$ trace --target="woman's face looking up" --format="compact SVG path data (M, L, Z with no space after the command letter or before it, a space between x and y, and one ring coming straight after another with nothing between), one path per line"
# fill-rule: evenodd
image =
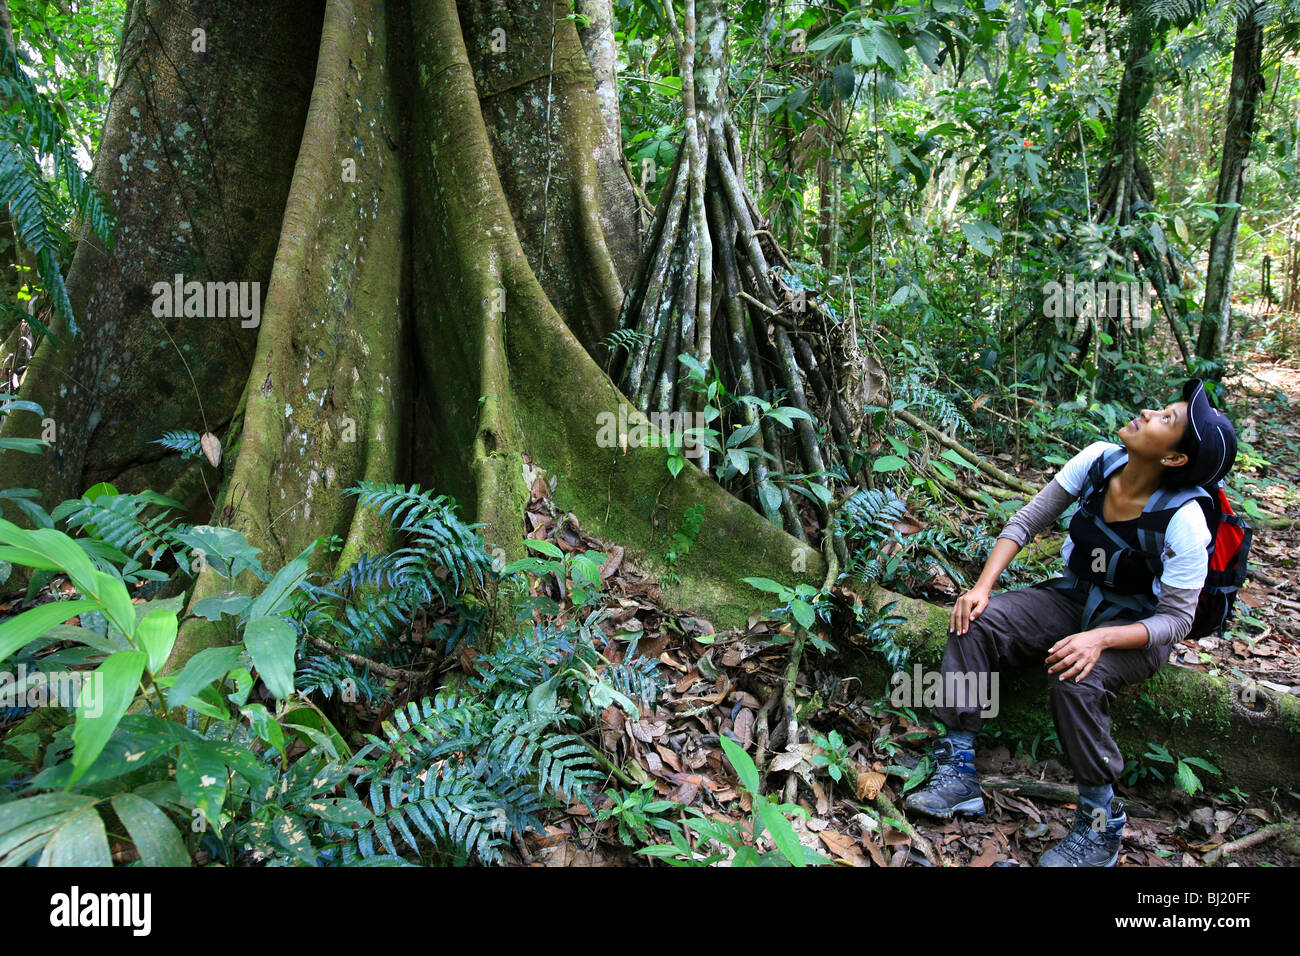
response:
M1157 459L1171 466L1177 466L1186 462L1187 455L1173 451L1190 425L1188 417L1188 402L1180 401L1159 410L1143 409L1140 414L1119 430L1119 436L1131 453L1137 453L1144 457Z

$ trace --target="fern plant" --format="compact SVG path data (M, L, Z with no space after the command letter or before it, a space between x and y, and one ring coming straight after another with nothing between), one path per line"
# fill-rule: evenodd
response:
M485 583L492 574L492 558L475 526L462 523L452 500L403 486L363 482L347 492L359 495L359 505L377 512L401 538L398 548L385 554L363 554L332 581L306 584L308 600L298 621L300 632L327 638L352 653L395 667L411 667L422 647L402 640L420 609L433 608L451 613L439 614L424 637L447 655L462 643L471 644L483 621L483 607L470 599L470 589ZM302 656L301 676L307 687L325 694L363 695L368 699L385 698L387 693L376 679L347 662L307 654Z
M191 525L178 522L172 513L184 509L182 504L155 492L147 490L136 494L119 494L111 485L103 484L89 491L82 498L66 500L51 513L51 519L87 533L87 538L79 539L101 566L110 562L120 567L123 579L129 583L139 580L168 580L168 574L156 568L158 563L169 554L180 569L188 570L185 554L188 546L178 536L191 529ZM143 558L148 558L149 568L144 567ZM152 508L160 509L152 514L146 514Z
M915 407L925 416L935 421L940 430L954 437L960 433L972 433L973 429L963 413L950 396L934 386L923 381L917 372L913 370L899 379L895 386L897 396L905 405Z
M514 635L493 652L480 656L463 693L446 692L400 708L382 727L383 736L367 735L370 745L357 786L367 788L372 819L344 852L344 862L374 857L382 850L389 858L420 850L421 840L492 863L501 861L501 846L529 829L541 830L540 813L548 806L577 801L595 813L589 786L603 777L591 749L575 732L610 705L617 705L635 719L641 714L633 696L650 706L659 692L656 663L643 659L598 671L595 665L604 661L583 628L537 625L531 635Z
M15 107L0 113L0 202L7 204L18 239L32 252L40 281L55 310L66 319L70 334L76 335L78 330L61 269L71 240L66 225L76 214L85 228L111 249L115 222L108 206L78 164L68 141L71 137L53 103L32 83L11 46L0 40L0 96ZM34 314L21 316L42 333L50 334L49 328ZM47 179L42 166L53 170L53 180Z
M182 459L203 457L200 434L196 431L190 430L171 430L164 433L162 438L150 442L162 445L169 450L180 453Z

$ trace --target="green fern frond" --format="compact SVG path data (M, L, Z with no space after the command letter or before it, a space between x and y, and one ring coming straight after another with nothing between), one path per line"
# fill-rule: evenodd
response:
M18 239L33 253L42 285L56 310L65 317L71 335L77 335L77 326L60 266L70 242L65 226L75 212L85 227L110 249L113 242L114 218L102 196L80 168L68 143L69 133L54 106L24 71L14 50L0 42L0 96L17 107L0 115L0 201L8 206ZM54 181L46 181L40 161L49 161L54 173ZM50 335L48 327L33 315L28 321L41 332ZM56 190L60 187L67 193L67 206Z
M201 445L201 437L197 431L189 430L172 430L164 432L162 439L153 440L151 443L159 444L170 450L180 453L183 458L198 458L203 456Z
M411 554L418 554L445 571L457 592L470 581L481 585L491 569L492 561L481 536L476 533L482 524L467 525L459 519L454 501L444 496L434 496L420 490L418 484L412 487L363 481L346 491L359 496L358 506L371 509L389 521L396 530L408 536L415 550Z
M102 495L92 501L86 498L67 500L50 514L55 521L64 521L69 529L83 529L92 537L109 545L134 560L139 560L142 554L150 552L150 567L154 567L169 552L181 567L187 566L184 560L185 546L175 540L175 535L188 529L189 525L177 522L170 513L184 508L180 503L151 491L135 494ZM158 513L147 517L143 514L151 505L160 508Z

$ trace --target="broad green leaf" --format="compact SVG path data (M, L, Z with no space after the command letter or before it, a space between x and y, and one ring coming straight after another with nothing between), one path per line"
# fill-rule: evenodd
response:
M115 496L119 494L118 490L111 483L105 482L100 482L86 490L82 497L92 502L103 496Z
M848 100L852 98L856 80L855 73L852 64L842 63L835 66L832 75L834 86L838 97L842 100Z
M41 528L34 531L25 531L0 518L0 540L8 542L0 548L0 559L45 571L64 571L82 597L98 603L107 617L125 634L133 636L136 622L134 606L124 584L112 575L96 570L87 552L73 539L54 529Z
M683 353L678 356L679 362L687 368L693 374L692 378L697 381L704 381L707 377L707 370L703 364L693 356L687 353Z
M186 702L186 706L198 714L220 721L225 721L231 719L231 713L217 686L210 684L200 690Z
M553 558L562 559L563 553L560 548L550 541L530 539L525 539L524 543L526 547Z
M287 610L290 594L308 574L310 557L315 545L313 543L275 574L262 593L257 596L249 607L248 616L249 620L266 617Z
M939 56L943 49L942 41L935 35L927 30L921 30L912 35L912 41L921 59L930 70L935 73L939 73Z
M214 826L224 802L229 779L227 766L220 756L205 742L183 745L180 750L176 770L176 781L188 802L200 811L201 825L209 827Z
M598 561L586 554L574 556L572 560L572 570L575 580L581 578L594 587L600 587L600 569L604 559Z
M192 864L179 831L171 820L154 804L143 798L132 793L123 793L114 796L111 801L114 810L125 827L140 856L142 865L148 866L186 867Z
M832 496L831 490L824 485L817 483L809 483L808 488L814 497L824 506L828 506L831 502Z
M298 815L281 812L277 812L271 826L277 843L289 853L307 865L316 866L316 856L304 822Z
M292 626L282 618L274 616L252 618L245 629L244 641L259 675L275 697L283 699L292 695L294 687L295 656L297 636Z
M207 525L195 527L175 535L176 540L203 554L209 566L223 577L232 578L247 570L252 571L260 580L266 580L266 575L257 556L261 550L250 545L243 535L233 529Z
M815 52L839 45L846 38L843 25L838 25L829 29L807 45L806 49L810 52Z
M0 660L4 659L51 629L82 613L98 610L99 605L92 601L80 599L69 601L58 601L41 605L0 623Z
M887 28L878 25L873 28L872 35L879 58L895 72L901 72L904 67L906 58L896 39Z
M741 784L753 794L757 796L759 788L759 781L757 769L752 759L744 749L725 734L720 736L721 747L736 773Z
M982 221L968 221L962 223L961 228L967 239L973 247L983 254L992 256L994 252L993 243L1002 241L1002 233L995 225Z
M631 716L634 722L641 720L641 711L632 700L617 690L610 684L602 680L596 680L591 683L588 693L594 712L602 712L612 704L617 704L623 711Z
M55 830L42 854L38 866L43 867L112 867L112 859L102 818L94 806L88 806L72 814Z
M214 595L203 599L195 603L193 610L196 615L211 621L219 620L223 615L237 616L247 609L252 601L251 595L239 592L230 591Z
M1190 795L1194 795L1201 789L1202 783L1186 762L1180 760L1177 765L1176 774L1176 781L1179 787Z
M105 572L93 571L89 577L83 580L72 577L72 582L82 594L100 603L111 623L130 639L134 639L138 620L134 605L124 583L116 577Z
M298 698L288 705L280 718L286 732L294 735L300 729L305 732L314 731L325 735L335 750L335 757L345 758L351 755L351 748L333 724L326 717L319 707L309 701Z
M804 601L798 600L794 600L791 605L792 613L799 625L806 629L811 629L815 621L815 613L811 605Z
M978 467L963 457L956 451L952 449L946 449L941 455L942 458L966 469L978 471Z
M789 820L765 798L756 797L754 803L758 818L764 827L769 831L782 855L794 866L803 866L805 862L803 848Z
M263 704L251 704L241 709L241 714L248 718L255 734L262 740L266 742L276 749L283 751L284 747L284 731Z
M853 63L860 66L870 67L875 65L876 59L875 46L870 35L855 35L851 41L851 50Z
M236 666L243 651L242 647L236 645L204 649L198 653L188 662L167 693L168 708L181 707L201 689L213 681L223 677Z
M1082 16L1079 10L1073 9L1069 9L1067 13L1070 26L1070 38L1073 43L1080 44L1083 40L1083 33Z
M160 671L169 657L177 637L178 629L178 620L175 612L165 608L157 608L149 613L138 625L136 637L138 647L146 653L148 670L153 673Z
M49 446L49 443L41 439L21 437L0 438L0 450L15 450L30 454L39 453Z
M95 797L82 794L66 793L49 793L19 799L0 806L0 842L19 828L38 820L69 814L95 803Z
M789 589L782 585L769 579L761 577L746 577L741 580L760 590L781 595L788 593Z
M0 867L20 866L43 849L58 826L74 814L76 810L65 810L26 818L9 828L0 830ZM14 800L8 807L17 807L42 797ZM83 804L94 802L94 798L89 798L76 794L61 795L81 799Z
M72 734L74 745L72 782L76 782L91 766L104 748L123 715L135 697L147 659L144 651L128 650L112 654L92 673L89 684L83 688L78 702L75 726Z
M873 471L878 472L889 472L898 470L906 466L907 462L901 457L894 455L887 455L877 458L873 463Z
M359 800L348 798L325 798L305 803L304 809L329 822L338 824L365 823L372 821L375 817Z
M89 558L76 544L71 537L55 529L24 530L0 518L0 541L9 546L6 551L11 550L27 557L15 559L5 555L6 559L38 568L49 570L64 570L72 577L86 578L95 570Z
M526 705L530 713L553 713L556 709L556 702L558 687L566 672L561 671L542 683L537 685L529 694L526 701Z

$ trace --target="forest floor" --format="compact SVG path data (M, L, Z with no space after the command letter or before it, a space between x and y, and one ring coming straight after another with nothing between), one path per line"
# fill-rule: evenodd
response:
M943 823L919 817L909 822L929 844L929 860L905 823L880 810L880 796L898 806L906 792L921 782L920 764L935 730L912 722L855 680L844 680L844 668L808 649L797 680L801 724L819 736L839 732L847 774L836 782L809 758L824 754L814 743L770 754L765 781L778 792L792 772L799 778L797 801L809 815L795 826L801 842L844 866L933 866L932 859L960 866L1031 865L1072 826L1074 787L1063 757L1047 757L1038 742L1000 738L977 752L977 766L985 780L987 811L978 818ZM666 799L721 821L743 824L752 815L752 794L740 784L720 745L724 733L755 754L765 688L780 687L790 651L789 627L755 614L743 629L716 633L712 622L666 609L658 582L639 573L620 548L586 535L575 516L555 511L546 482L537 480L528 512L531 538L554 541L565 553L595 548L606 553L602 654L614 662L635 654L659 659L668 680L654 708L633 722L616 705L607 708L590 741L657 799ZM1238 616L1226 636L1183 642L1171 653L1171 665L1251 679L1277 693L1300 693L1300 603L1296 603L1300 503L1293 489L1300 487L1300 364L1286 364L1256 355L1238 388L1250 394L1255 410L1237 420L1238 430L1264 464L1240 459L1257 506L1275 528L1253 517L1252 576L1240 593ZM1296 815L1267 795L1218 794L1211 776L1201 773L1210 789L1191 798L1145 775L1134 787L1116 787L1130 816L1119 861L1123 866L1204 866L1221 846ZM654 829L638 836L576 804L550 813L544 834L530 832L506 857L518 866L650 865L636 849L667 839ZM1232 853L1230 865L1300 865L1300 838L1293 835ZM1049 475L990 447L980 451L1036 487ZM950 604L956 588L940 574L926 590L933 599ZM604 789L626 793L635 788L611 775ZM596 800L598 815L609 816L615 803L607 795ZM58 578L45 589L72 587ZM774 852L767 835L759 846ZM842 652L860 652L836 641Z
M653 711L634 722L612 705L605 713L597 745L659 798L691 807L712 818L742 824L750 817L753 796L740 785L720 746L720 734L728 734L753 754L761 688L779 686L791 646L779 623L754 617L744 630L716 633L708 621L664 609L657 584L641 576L621 552L581 532L573 516L555 513L540 482L530 509L531 537L551 539L566 551L595 547L612 555L602 572L609 594L603 653L613 661L634 653L658 657L670 678ZM1170 665L1253 679L1277 693L1300 694L1300 630L1296 558L1300 504L1291 488L1300 487L1300 368L1255 355L1239 388L1249 391L1257 411L1237 422L1239 432L1263 461L1253 482L1256 504L1279 528L1248 518L1256 529L1251 555L1252 576L1240 593L1237 618L1225 636L1182 642L1171 654ZM933 729L916 725L828 667L825 658L806 652L796 695L809 703L800 720L816 735L839 731L857 786L845 775L838 784L807 758L824 752L813 744L800 744L797 754L772 753L767 784L779 790L789 772L800 777L797 801L809 814L795 829L804 844L846 866L932 865L913 838L872 807L880 791L896 806L913 786ZM919 817L910 821L943 863L964 866L1030 866L1072 826L1074 787L1063 757L1036 759L1036 743L1006 741L1022 752L1015 754L1000 742L977 753L977 768L985 779L986 814L942 823ZM1221 847L1275 823L1296 820L1270 795L1217 794L1210 774L1202 773L1209 788L1192 797L1145 776L1136 786L1115 788L1129 815L1119 862L1123 866L1202 866L1212 864ZM534 866L625 865L644 861L634 850L649 843L575 803L518 845L515 863ZM1231 853L1216 865L1300 865L1300 836L1293 834ZM1041 485L1048 476L1032 470L1011 468L1030 484ZM597 808L606 816L615 806L608 796ZM630 790L611 776L608 788ZM765 834L759 846L774 852Z

